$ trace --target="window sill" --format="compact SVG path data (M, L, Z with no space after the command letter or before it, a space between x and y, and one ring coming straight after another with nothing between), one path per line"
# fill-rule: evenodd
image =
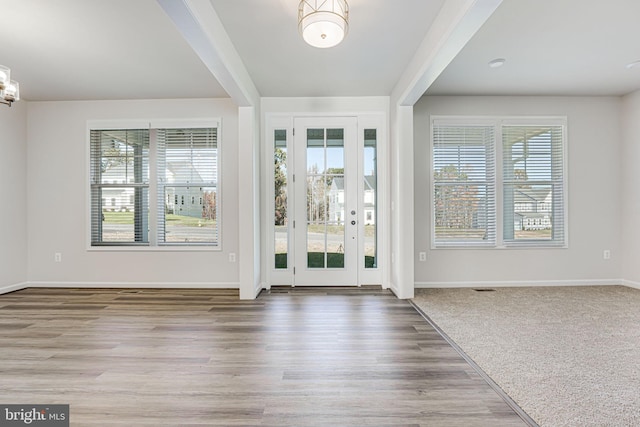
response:
M438 246L431 246L431 250L537 250L544 249L542 250L557 249L568 249L568 244L544 245L546 246L538 245L526 245L526 244L502 246L492 246L470 245L458 244L460 245Z
M219 246L197 245L174 245L152 246L128 246L124 245L110 246L89 246L87 249L88 252L222 252L222 248Z

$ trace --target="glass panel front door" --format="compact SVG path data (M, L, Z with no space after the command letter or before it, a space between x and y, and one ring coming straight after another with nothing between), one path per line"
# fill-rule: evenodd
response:
M359 216L357 212L357 147L356 132L357 124L355 118L323 119L305 119L296 119L295 127L296 167L296 177L300 177L296 184L295 255L295 285L357 285L357 236Z
M344 129L307 129L307 146L306 197L307 219L306 223L307 231L307 268L344 268L344 195L345 188L344 181Z

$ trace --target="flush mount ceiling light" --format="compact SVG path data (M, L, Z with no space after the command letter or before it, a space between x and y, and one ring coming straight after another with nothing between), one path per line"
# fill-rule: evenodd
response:
M507 59L501 58L497 58L492 60L487 65L491 68L497 68L501 67L505 64L506 60Z
M10 70L7 66L0 65L0 103L7 105L10 107L13 102L19 100L19 83L15 81L10 79Z
M329 48L335 46L341 42L348 32L349 8L346 0L301 0L298 9L298 26L300 33L305 41L312 46L320 48Z

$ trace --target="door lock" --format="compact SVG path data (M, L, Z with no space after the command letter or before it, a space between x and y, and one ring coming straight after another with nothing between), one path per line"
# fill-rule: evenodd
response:
M355 225L356 223L355 219L354 221L353 219L351 222L352 225Z

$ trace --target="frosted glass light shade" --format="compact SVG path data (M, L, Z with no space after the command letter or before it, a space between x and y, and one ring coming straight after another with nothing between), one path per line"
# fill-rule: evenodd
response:
M335 46L341 42L348 32L348 21L349 9L346 0L302 0L299 5L298 12L299 30L304 40L312 46L320 48L327 48Z
M10 80L10 70L9 68L2 65L0 65L0 90L4 89L9 82Z
M14 102L14 101L18 101L20 99L19 94L19 83L15 81L11 80L6 86L3 93L5 101Z

